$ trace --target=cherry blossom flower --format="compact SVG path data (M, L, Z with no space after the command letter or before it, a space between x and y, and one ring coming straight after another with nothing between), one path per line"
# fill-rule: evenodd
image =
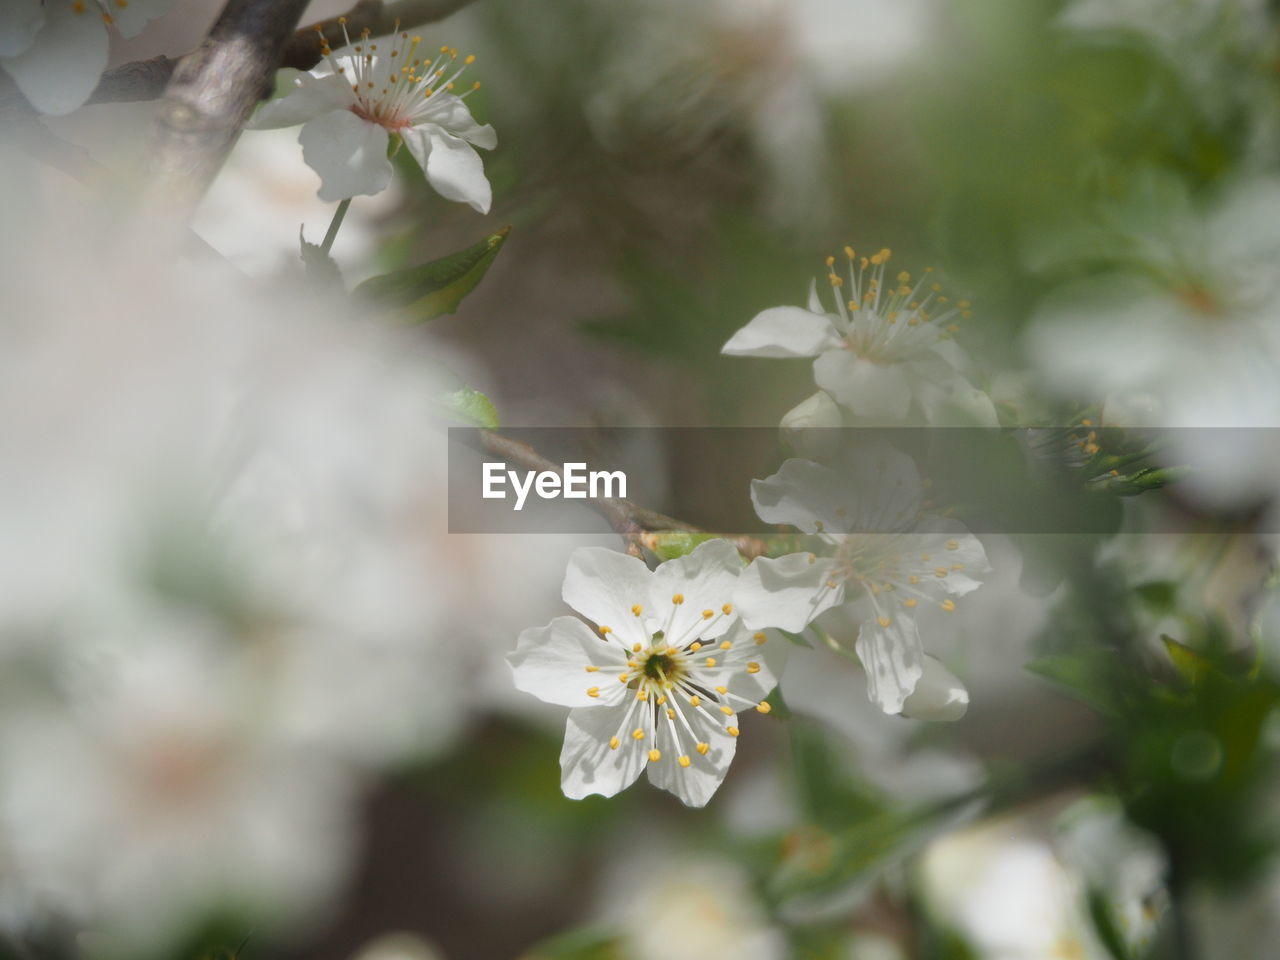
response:
M382 191L391 183L392 167L387 155L392 135L407 147L436 191L448 199L467 203L483 214L491 204L491 190L475 147L494 149L497 141L493 127L476 123L464 101L479 85L478 81L462 93L454 93L459 77L476 58L467 55L459 64L457 49L442 46L431 56L422 49L422 38L402 32L382 44L370 40L367 29L358 41L335 52L323 46L324 62L309 74L288 68L279 77L292 88L288 94L261 107L248 127L266 129L303 125L299 137L306 161L321 177L320 198L329 202Z
M996 425L997 419L990 398L973 386L962 372L968 360L953 338L958 320L970 317L970 302L946 297L928 271L914 282L908 272L886 277L891 251L886 248L861 259L846 246L847 278L835 272L835 257L827 257L828 280L833 292L833 309L827 310L812 283L807 309L782 305L761 312L724 344L723 354L773 358L814 357L815 382L856 418L866 421L903 422L913 415L930 424Z
M869 697L888 714L910 712L915 694L920 719L957 719L969 699L962 686L941 664L925 656L915 614L921 605L955 611L955 599L977 589L989 568L981 542L956 521L921 513L921 482L910 458L881 445L862 452L846 470L836 470L807 460L787 460L776 475L752 483L752 498L759 516L768 523L787 523L819 538L824 553L799 553L756 560L743 574L734 600L748 629L766 621L783 630L799 632L825 612L849 605L860 622L855 650L866 671Z
M108 27L113 27L123 36L132 37L140 33L148 21L164 14L174 0L9 0L0 28L0 67L9 75L30 103L41 113L56 115L69 113L87 102L108 62Z
M765 698L775 685L787 642L769 630L745 630L731 602L742 567L737 550L725 540L713 540L651 572L640 560L605 548L581 547L572 555L561 592L566 603L597 625L594 631L579 619L560 616L544 627L525 629L509 659L518 688L548 702L571 707L561 759L563 793L575 800L594 793L610 797L631 784L646 767L650 781L692 806L704 806L722 781L734 755L739 729L738 709L745 707L769 713Z

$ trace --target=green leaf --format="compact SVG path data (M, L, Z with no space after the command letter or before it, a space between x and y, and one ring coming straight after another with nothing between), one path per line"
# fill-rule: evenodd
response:
M470 247L431 262L369 279L355 289L353 296L362 301L385 310L401 311L410 322L424 322L446 314L453 314L461 302L479 283L496 258L512 228L507 226Z
M468 424L488 429L497 429L500 425L496 407L486 395L470 387L462 386L444 395L441 402L447 413L453 417Z
M617 936L602 930L586 928L558 935L535 946L524 956L524 960L622 960L623 954Z
M713 533L696 533L684 531L656 531L643 535L642 544L662 561L672 560L688 554L701 544L710 540L717 539L720 535Z
M1167 635L1162 634L1161 638L1173 664L1180 674L1193 686L1197 685L1207 672L1213 669L1213 663L1206 657L1197 651Z

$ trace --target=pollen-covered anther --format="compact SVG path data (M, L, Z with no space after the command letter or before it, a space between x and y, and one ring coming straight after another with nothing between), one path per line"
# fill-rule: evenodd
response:
M632 650L637 653L641 652L643 648L642 644L637 642L633 644Z
M756 709L760 714L767 714L771 712L771 705L766 701L762 701L757 704Z
M696 695L690 696L690 705L696 708L700 706L702 701L700 697Z
M755 674L760 672L761 668L760 663L752 661L746 664L746 671L750 674Z
M589 697L596 698L600 697L600 691L598 686L593 686L588 688L586 692Z
M678 762L681 767L688 768L691 764L691 758L687 755L683 755L678 758Z
M883 628L888 628L891 624L891 618L887 617L878 617L878 624Z
M602 625L597 629L602 636L607 635L612 632L612 628L608 626Z
M935 576L940 579L947 577L949 570L945 567L937 567L934 571Z
M643 610L642 605L636 604L631 607L631 611L634 616L638 617L642 614Z
M599 667L595 665L585 665L585 671L589 673L593 673L599 671Z
M729 650L732 646L732 642L728 640L724 640L719 645L720 649L725 650Z
M710 609L705 609L707 610L702 611L702 615L703 619L710 619L714 615L714 611Z
M739 729L735 726L726 726L726 731L730 736L734 737L738 737L740 733Z
M672 603L676 605L680 605L684 603L685 598L682 593L677 593L672 596Z
M727 705L721 705L719 709L721 712L727 716L733 715L733 708Z
M644 739L645 735L644 731L640 728L636 728L632 733L633 739L639 741Z
M648 758L650 762L658 762L661 758L661 751L657 749L651 749L648 754Z
M700 650L702 646L701 642L695 641L691 643L689 648L690 652L696 652Z
M616 750L620 744L620 739L616 736L612 736L609 742L609 746L611 750Z
M957 608L954 600L947 598L941 604L942 609L947 612L952 612Z
M716 692L722 695L727 695L728 691L727 687L723 686L717 686L715 689Z
M762 645L767 642L767 635L762 632L757 632L752 636L756 645Z
M713 668L717 665L717 661L713 658L710 657L705 660L705 667Z
M722 612L725 616L732 614L734 608L731 603L727 603L722 606Z
M710 747L709 743L703 742L699 742L696 746L696 751L701 755L706 755L708 752Z

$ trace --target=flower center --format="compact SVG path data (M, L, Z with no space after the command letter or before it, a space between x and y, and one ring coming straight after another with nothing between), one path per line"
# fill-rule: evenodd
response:
M675 660L664 651L652 651L644 662L642 669L645 676L651 680L660 681L676 679L676 675L679 667ZM661 642L661 635L655 635L655 642Z

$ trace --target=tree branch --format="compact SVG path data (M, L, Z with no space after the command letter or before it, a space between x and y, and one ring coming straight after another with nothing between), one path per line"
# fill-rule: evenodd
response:
M374 36L393 32L397 22L406 29L440 20L469 4L473 0L402 0L388 4L382 0L360 0L345 14L348 32L354 37L367 28ZM88 102L92 104L115 102L136 102L156 99L162 94L173 73L178 59L159 56L151 59L129 63L106 71ZM317 27L321 30L325 39L334 50L344 43L339 17L334 17L296 31L286 44L279 66L307 70L319 64L321 47Z
M657 532L674 531L693 533L705 533L709 532L686 522L650 509L623 498L593 498L586 498L586 504L606 519L614 531L627 540L628 552L639 556L639 546L651 546L653 542L647 535ZM562 474L562 467L544 457L528 444L489 430L480 430L477 449L516 463L530 470ZM745 557L754 558L765 553L765 545L760 539L748 536L726 536L727 540L735 545Z
M150 200L175 221L185 221L216 175L255 105L269 93L275 70L307 4L307 0L229 0L201 46L178 62L164 93L154 129L154 145L149 158Z

